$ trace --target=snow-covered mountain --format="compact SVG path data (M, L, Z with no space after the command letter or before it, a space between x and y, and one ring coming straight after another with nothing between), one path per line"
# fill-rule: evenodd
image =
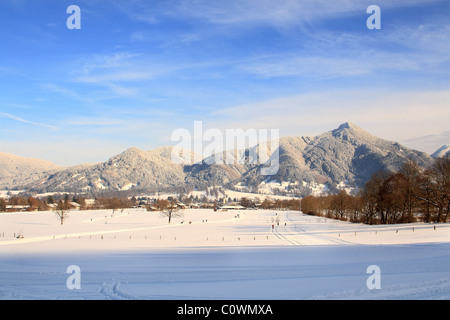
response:
M89 166L75 167L60 171L37 182L30 186L32 190L39 191L74 191L78 192L87 191L120 191L134 189L140 190L144 189L151 190L157 190L184 185L185 175L183 171L183 166L175 164L170 159L171 151L171 147L162 147L149 151L143 151L137 148L132 147L122 153L111 158L105 162Z
M26 185L59 170L64 168L48 161L37 159L20 157L15 155L0 152L0 188L6 188L12 185L17 186Z
M431 153L431 157L436 158L440 158L448 156L450 156L450 145L445 145L443 146L437 150L432 154Z
M159 191L177 188L203 188L209 186L247 186L255 190L261 183L276 182L300 187L310 184L326 184L331 187L344 184L348 186L361 186L377 171L394 171L399 169L405 161L410 159L425 167L431 164L433 159L425 153L409 149L397 143L378 138L351 123L344 123L336 129L314 137L280 137L278 152L279 156L279 170L270 176L261 174L266 164L212 164L209 157L201 162L189 165L175 163L171 161L172 147L163 147L148 151L131 148L105 162L93 165L73 167L55 172L29 184L28 189L40 192L59 191L93 192L131 190ZM251 150L240 150L236 156L238 158L251 154ZM214 157L224 156L219 154Z
M258 170L253 170L251 175L244 174L243 181L257 178L258 182L267 181L281 181L315 183L325 183L331 185L338 185L344 183L356 186L362 186L376 171L394 171L399 170L403 163L408 160L414 160L421 166L425 167L432 163L432 158L425 153L409 149L397 143L381 139L374 136L352 123L344 123L336 129L314 137L285 137L280 139L279 157L280 169L274 176L265 177L258 174Z

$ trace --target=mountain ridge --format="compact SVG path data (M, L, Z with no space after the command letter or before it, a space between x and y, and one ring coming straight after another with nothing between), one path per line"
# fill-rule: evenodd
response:
M11 184L18 185L26 185L38 180L49 173L58 171L64 168L49 161L33 158L22 157L8 153L0 152L0 187L4 188Z
M261 174L269 162L256 164L244 163L227 164L211 161L215 158L224 159L224 153L217 153L212 157L205 158L200 162L194 163L195 155L191 152L185 152L180 156L182 161L170 161L178 154L174 154L174 147L161 147L147 151L132 147L104 162L92 165L64 168L30 181L25 189L37 192L90 192L138 190L157 191L181 188L195 189L218 185L229 187L240 185L256 188L262 183L270 181L287 182L296 185L301 185L314 183L327 184L331 186L344 183L355 186L362 186L375 171L397 171L406 160L414 160L421 166L425 167L431 164L432 158L424 153L406 148L398 143L379 138L350 122L345 122L335 129L313 137L280 137L278 147L278 171L268 176ZM251 148L239 151L236 156L239 160L246 158L257 145Z

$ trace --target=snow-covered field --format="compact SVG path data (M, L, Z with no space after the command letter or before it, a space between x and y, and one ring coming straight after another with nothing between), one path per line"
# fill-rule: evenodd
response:
M182 217L173 219L171 224L157 212L149 212L139 209L128 209L113 215L111 210L70 212L62 226L53 212L12 213L0 213L0 299L259 299L450 299L450 225L421 223L402 225L371 226L341 222L306 215L292 211L239 211L217 212L210 210L185 210ZM65 271L72 265L78 266L81 289L69 289L66 282L73 275ZM381 289L369 289L366 283L376 276ZM379 274L367 273L367 268L373 265L379 266ZM22 239L13 236L23 235Z

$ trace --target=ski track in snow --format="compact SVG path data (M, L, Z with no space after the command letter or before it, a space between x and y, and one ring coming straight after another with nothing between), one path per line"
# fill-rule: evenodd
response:
M351 299L356 300L423 300L431 299L440 300L450 300L450 278L446 278L440 280L414 283L391 286L386 286L379 290L371 290L367 289L351 290L340 292L328 293L330 294L307 297L305 299L318 300L347 300ZM99 291L106 299L113 300L172 300L195 299L208 299L208 297L169 295L138 296L127 293L120 288L121 284L119 281L115 283L104 283Z
M438 300L450 300L450 278L446 278L440 280L405 284L383 287L379 290L353 290L333 293L321 296L315 296L311 299L316 299L323 300L327 299L332 300L346 300L350 299L367 300L427 300L431 299Z
M294 246L304 245L301 242L295 239L291 236L294 233L298 231L297 224L290 218L288 213L284 213L284 215L285 219L294 224L289 224L290 225L287 229L286 226L279 228L283 230L283 232L289 231L289 233L285 233L285 234L279 232L278 229L278 225L272 232L276 237L287 242L288 243ZM293 225L295 231L293 231L291 227Z
M108 283L103 283L101 290L100 288L100 293L106 297L107 299L114 300L139 300L139 297L132 295L126 293L121 290L120 289L120 282L116 282L118 283L106 284Z
M301 242L295 238L301 235L306 235L309 237L313 238L333 244L344 244L348 245L354 243L340 239L336 239L315 233L306 231L304 228L300 227L301 223L300 221L290 218L289 212L283 213L285 219L290 223L285 226L276 226L272 232L277 238L286 242L291 245L295 246L302 245L307 245Z
M302 245L299 241L292 239L290 239L285 235L281 233L277 230L276 229L278 228L275 228L272 232L274 236L275 236L279 239L286 242L291 245L296 246Z

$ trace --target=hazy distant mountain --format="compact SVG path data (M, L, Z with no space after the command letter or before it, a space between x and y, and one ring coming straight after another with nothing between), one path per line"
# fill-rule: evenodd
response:
M177 164L171 161L172 147L163 147L148 151L131 148L105 162L93 165L79 166L57 171L28 185L30 189L41 192L56 191L76 192L89 191L93 192L104 191L137 190L158 191L184 187L193 189L219 185L231 187L237 184L256 187L262 182L276 181L281 182L290 182L294 184L323 183L333 186L344 182L348 185L361 186L377 171L397 171L408 158L415 161L421 166L426 167L432 163L432 158L425 153L409 149L397 143L378 138L351 123L344 123L339 128L314 137L282 137L279 142L279 171L269 176L260 174L266 164L212 164L211 159L225 157L224 153L219 153L200 162L189 165ZM247 157L254 149L239 150L235 156L238 160ZM192 153L185 155L192 158Z
M21 157L14 155L0 152L0 188L4 189L8 188L17 187L28 184L41 178L48 175L48 174L62 169L64 168L51 162L43 160Z
M444 145L449 143L450 139L450 130L448 130L438 134L434 134L418 137L407 139L403 141L403 145L407 146L407 147L423 151L429 154L431 154L439 148Z
M434 152L431 156L431 157L436 158L441 158L446 156L450 156L450 145L445 145L443 146Z

